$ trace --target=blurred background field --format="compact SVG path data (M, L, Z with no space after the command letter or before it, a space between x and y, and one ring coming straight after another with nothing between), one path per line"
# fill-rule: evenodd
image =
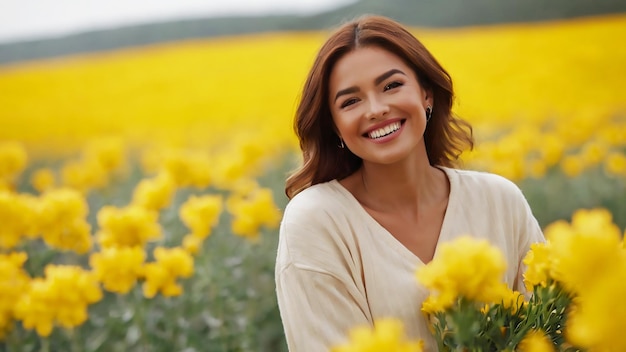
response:
M273 269L280 214L287 202L283 190L285 175L298 164L298 146L292 130L293 113L308 69L329 28L360 13L382 13L407 23L450 73L458 91L454 111L473 124L478 146L462 156L464 167L498 173L515 181L524 191L542 227L584 208L607 208L622 231L626 228L626 97L622 86L626 73L626 49L620 42L626 35L626 5L618 1L600 1L592 6L582 1L557 1L549 5L533 1L512 5L483 0L471 4L450 0L437 2L361 1L316 14L177 20L0 44L0 273L0 314L0 351L74 350L79 351L286 351L274 295ZM47 265L74 270L63 272L43 269ZM82 286L68 287L79 280Z

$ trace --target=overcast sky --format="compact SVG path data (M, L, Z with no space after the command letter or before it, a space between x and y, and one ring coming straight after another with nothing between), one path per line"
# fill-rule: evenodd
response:
M22 40L61 36L70 33L93 29L112 28L124 25L166 20L238 14L245 15L280 13L306 14L319 12L350 3L356 2L356 0L0 0L0 42L9 42Z

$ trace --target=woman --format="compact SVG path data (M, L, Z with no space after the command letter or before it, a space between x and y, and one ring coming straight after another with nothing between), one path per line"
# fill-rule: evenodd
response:
M428 293L415 279L415 270L433 259L440 243L468 234L488 240L501 249L508 261L505 282L512 288L523 290L521 262L531 243L544 240L541 230L520 190L510 181L492 174L454 169L455 162L462 151L473 146L471 126L451 114L453 91L450 76L420 42L398 23L384 17L368 16L343 25L322 46L307 79L295 121L295 127L303 154L303 165L287 180L286 193L290 199L281 225L276 267L277 296L289 348L293 351L324 351L344 341L350 329L386 317L401 318L410 337L424 339L428 351L436 347L420 308Z

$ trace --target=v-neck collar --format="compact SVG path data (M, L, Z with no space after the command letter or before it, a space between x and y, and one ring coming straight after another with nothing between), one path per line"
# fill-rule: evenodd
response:
M383 234L382 239L389 243L401 255L412 262L423 265L428 264L423 262L420 258L403 244L375 219L370 215L352 193L345 188L338 180L333 180L329 182L343 194L344 194L355 210L359 212L361 217L371 224L374 228L378 229L377 233L379 232ZM456 205L455 197L458 192L457 175L454 170L446 167L436 166L444 172L448 180L450 187L448 202L437 241L434 253L433 258L437 255L440 245L449 235L448 224L453 220L449 220L453 215Z

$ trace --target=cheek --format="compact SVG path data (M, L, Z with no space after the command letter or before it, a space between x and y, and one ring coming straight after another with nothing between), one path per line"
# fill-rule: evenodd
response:
M335 125L340 134L344 135L349 138L348 136L356 133L359 129L358 117L356 119L356 114L350 113L344 113L334 118Z
M349 124L349 115L345 113L335 113L337 112L333 113L333 121L335 125L336 128L340 130L345 129L346 129Z

